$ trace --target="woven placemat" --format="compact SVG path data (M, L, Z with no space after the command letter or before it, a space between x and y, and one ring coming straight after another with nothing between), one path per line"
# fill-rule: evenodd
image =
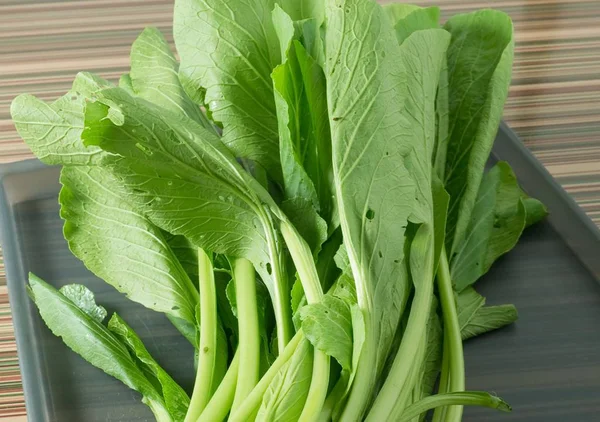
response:
M600 222L600 1L554 0L436 0L414 2L421 5L441 5L444 16L479 8L493 7L509 13L515 22L516 42L515 66L509 100L505 110L505 119L540 160L578 202L595 222ZM0 162L10 162L32 157L18 136L10 120L9 111L10 102L19 93L27 92L46 100L52 100L67 91L77 71L84 70L95 72L108 79L115 80L128 69L129 48L138 33L147 25L157 26L171 41L172 0L0 0ZM0 420L25 421L25 410L10 311L5 283L3 263L0 259Z

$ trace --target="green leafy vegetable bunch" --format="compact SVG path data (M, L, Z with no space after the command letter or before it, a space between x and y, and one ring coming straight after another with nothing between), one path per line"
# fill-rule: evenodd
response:
M161 368L126 322L116 313L105 324L106 312L83 285L69 285L58 290L31 274L30 294L47 326L81 357L140 393L158 421L372 421L419 421L433 408L433 421L460 422L464 405L479 405L509 411L507 403L489 393L465 391L463 340L512 323L518 317L513 305L488 306L472 286L499 257L513 248L524 229L545 216L544 205L522 192L508 163L499 162L485 172L509 86L514 45L512 24L507 15L489 9L453 17L440 26L439 9L393 3L381 6L371 0L175 0L174 36L179 62L160 31L147 27L131 46L131 70L115 84L90 73L78 73L70 91L50 104L26 94L13 100L11 111L17 130L36 156L46 163L62 165L60 201L65 237L72 252L96 275L135 302L166 316L196 350L194 391L185 391Z

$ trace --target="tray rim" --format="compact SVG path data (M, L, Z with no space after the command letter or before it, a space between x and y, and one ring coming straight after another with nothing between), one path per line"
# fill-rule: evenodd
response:
M551 210L547 220L596 280L600 282L600 262L593 252L600 247L600 229L575 201L553 177L543 165L523 143L518 136L505 122L501 122L492 149L492 155L499 160L508 160L525 192L535 192L535 197L543 202ZM35 158L25 160L0 164L0 240L5 267L6 280L23 389L26 410L28 420L42 421L47 420L48 400L30 375L40 370L41 365L32 347L34 332L27 327L31 321L27 313L11 312L18 306L27 306L29 299L26 290L21 286L26 277L23 261L18 246L14 223L13 206L8 199L6 181L9 176L39 171L52 167L43 163Z
M8 198L6 181L9 176L40 171L51 167L34 158L26 160L4 164L0 164L0 242L2 246L2 255L5 268L6 281L13 325L25 405L28 420L41 421L46 420L48 405L46 398L31 376L42 368L37 356L34 352L33 339L35 333L26 327L32 322L27 313L13 312L13 308L26 306L29 302L27 290L19 286L26 278L23 262L16 237L13 207Z

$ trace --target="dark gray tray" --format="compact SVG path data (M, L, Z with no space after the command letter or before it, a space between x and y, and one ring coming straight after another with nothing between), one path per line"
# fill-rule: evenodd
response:
M468 341L465 346L468 389L491 391L506 399L514 408L512 414L503 414L485 409L466 408L464 421L590 422L599 420L600 406L600 286L596 281L600 275L600 232L506 126L501 126L494 149L494 159L506 160L512 165L526 191L544 202L551 212L546 221L527 230L516 248L496 263L488 275L478 283L478 290L488 298L488 304L515 303L521 316L516 324L488 335ZM142 337L150 352L189 392L193 384L192 349L163 316L134 304L94 276L70 253L62 236L57 201L59 170L33 160L0 167L0 230L29 420L33 422L58 421L133 421L152 420L152 415L139 400L139 395L85 362L69 350L45 327L25 292L26 274L31 271L58 287L73 282L84 283L96 293L97 300L111 312L118 311Z

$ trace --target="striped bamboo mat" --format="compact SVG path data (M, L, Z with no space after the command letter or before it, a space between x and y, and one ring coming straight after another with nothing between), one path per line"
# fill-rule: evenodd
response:
M441 5L445 16L487 6L502 9L511 15L515 23L517 45L512 87L504 117L535 154L596 222L600 224L600 0L556 0L427 0L414 2L424 5ZM108 79L116 80L128 67L128 54L131 43L145 25L157 26L170 38L173 0L0 0L0 162L18 161L32 156L18 137L10 120L9 107L11 100L19 93L27 92L48 100L53 99L67 91L76 72L82 70L95 72ZM0 261L0 420L25 421L25 410L2 261Z

